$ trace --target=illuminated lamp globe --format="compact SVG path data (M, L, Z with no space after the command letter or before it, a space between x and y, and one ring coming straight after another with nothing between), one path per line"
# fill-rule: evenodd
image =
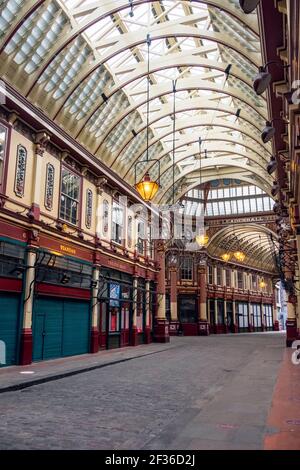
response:
M209 239L208 235L202 234L200 234L196 236L196 241L199 246L206 246L208 244L209 240Z
M245 254L243 252L239 251L238 251L234 253L234 256L238 261L243 262L245 259Z
M224 262L228 262L229 261L231 257L230 253L224 253L221 257Z
M259 285L260 288L263 289L266 287L266 283L263 278L262 280L261 278Z
M135 188L138 192L144 201L148 202L152 200L155 196L159 188L159 185L156 181L152 181L148 172L147 172L143 178L141 182L140 182L135 185Z

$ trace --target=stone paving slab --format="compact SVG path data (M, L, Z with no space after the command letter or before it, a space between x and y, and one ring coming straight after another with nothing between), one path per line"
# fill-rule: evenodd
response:
M121 362L119 354L125 354L122 359L128 358L127 350L104 353L106 362L112 357L120 359L108 366L23 389L0 394L1 419L0 424L0 449L78 449L175 450L262 449L264 435L274 436L278 431L277 425L268 423L267 418L284 350L284 335L271 334L249 335L230 337L224 336L172 338L170 345L157 345L128 349L129 353L136 355L134 359ZM77 359L78 363L86 363L83 357Z

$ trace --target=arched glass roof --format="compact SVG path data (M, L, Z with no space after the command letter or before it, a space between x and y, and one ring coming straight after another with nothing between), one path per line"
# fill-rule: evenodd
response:
M173 196L173 104L172 81L176 79L175 173L175 195L177 199L198 184L200 163L198 141L201 135L207 158L203 164L203 181L212 177L240 178L269 192L273 181L265 170L272 151L271 144L263 145L259 135L267 117L266 97L257 97L252 88L252 79L262 62L257 13L246 15L241 11L238 0L183 1L163 0L150 2L145 0L107 0L103 1L83 0L8 0L1 3L0 34L0 63L3 79L12 85L98 158L131 184L135 183L133 165L146 157L147 117L147 34L151 35L150 60L150 97L149 158L159 158L161 162L161 187L155 202L169 202ZM155 165L139 165L140 178L147 168L154 178L157 172Z

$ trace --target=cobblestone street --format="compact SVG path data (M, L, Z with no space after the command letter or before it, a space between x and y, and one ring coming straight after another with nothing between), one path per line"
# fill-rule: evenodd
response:
M254 334L250 335L172 338L173 347L152 355L138 358L126 363L119 364L17 391L0 394L0 449L6 449L234 449L262 449L264 434L273 431L266 428L266 421L279 368L283 354L284 337L279 334Z

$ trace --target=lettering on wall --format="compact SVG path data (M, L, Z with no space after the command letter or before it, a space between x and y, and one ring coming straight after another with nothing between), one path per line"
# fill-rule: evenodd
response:
M60 245L60 250L65 253L73 255L76 255L76 251L75 249L64 245Z
M52 164L48 163L46 169L46 178L45 199L45 205L46 209L51 210L52 210L53 206L54 183L55 171L54 167Z
M17 149L16 170L15 181L14 190L15 194L19 197L24 197L25 181L26 172L27 158L27 151L25 147L21 145L18 145Z

